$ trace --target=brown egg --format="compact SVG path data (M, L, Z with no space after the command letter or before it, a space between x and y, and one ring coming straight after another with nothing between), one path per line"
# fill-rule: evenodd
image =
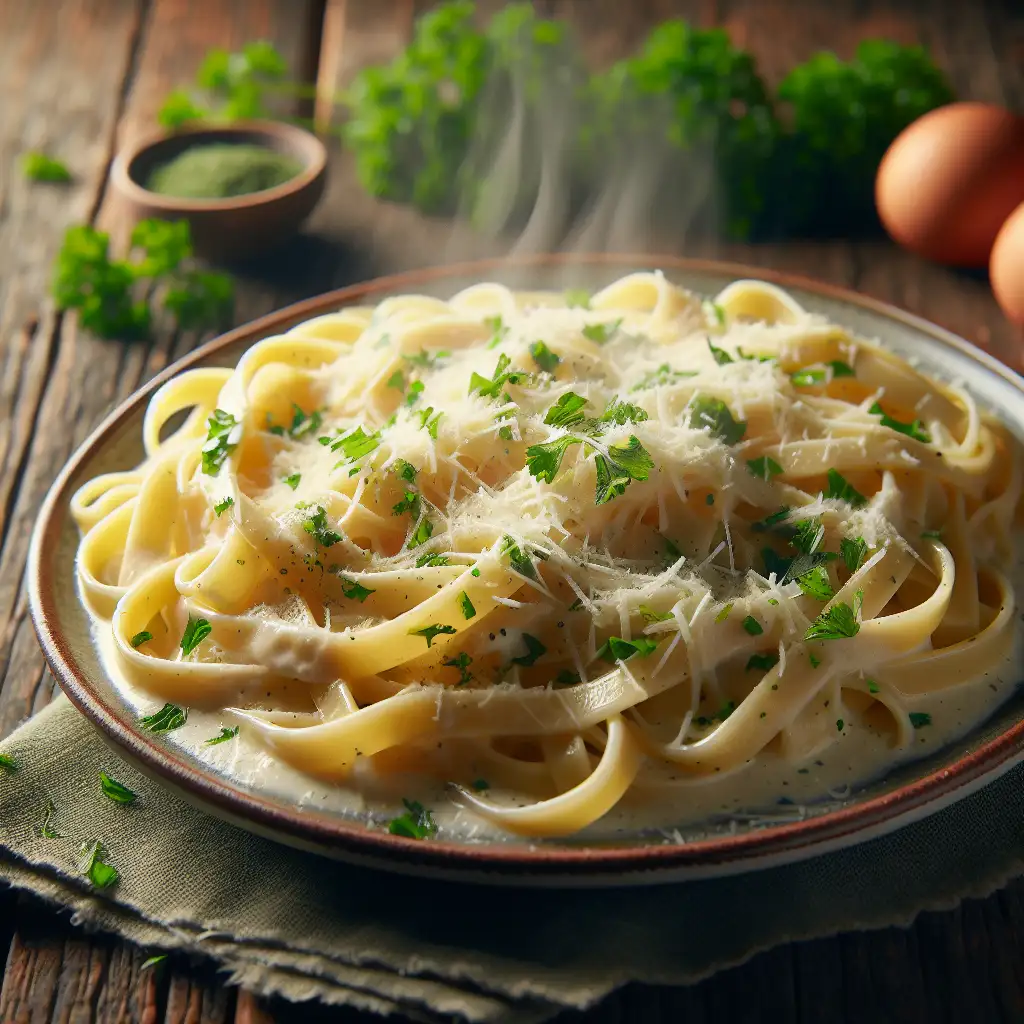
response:
M876 203L880 219L894 240L909 249L934 261L959 266L986 266L995 238L1007 217L1024 199L1024 119L998 106L979 103L954 103L930 112L906 128L891 145L880 165L876 179Z
M1009 320L1024 325L1024 202L1008 218L997 235L992 251L989 270L992 288L996 298Z

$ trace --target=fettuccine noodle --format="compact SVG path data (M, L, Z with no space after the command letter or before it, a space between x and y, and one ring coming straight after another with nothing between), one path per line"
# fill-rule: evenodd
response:
M117 669L132 686L176 706L225 709L273 755L300 771L341 785L400 771L451 783L453 799L504 829L537 837L574 834L632 795L663 787L668 801L686 799L674 782L733 772L766 753L802 766L856 730L884 730L896 759L909 755L932 698L1005 663L1015 640L1012 564L1021 486L1020 446L962 390L932 380L889 352L803 310L786 292L764 283L739 280L708 303L652 273L636 273L588 296L514 293L499 284L479 284L445 301L414 294L322 316L254 345L233 369L187 370L153 395L144 424L145 459L136 469L95 478L74 495L73 512L82 530L77 570L86 606L112 635Z

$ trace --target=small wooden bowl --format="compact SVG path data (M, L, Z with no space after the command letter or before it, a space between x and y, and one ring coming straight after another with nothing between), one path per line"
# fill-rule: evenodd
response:
M146 138L118 153L111 170L111 183L120 206L133 222L152 217L170 220L184 219L189 221L195 253L208 259L229 261L254 256L278 245L293 234L319 201L325 187L327 155L324 145L312 134L289 124L267 121L253 121L219 125L204 125ZM295 177L273 188L226 199L197 199L168 196L148 190L144 185L153 171L193 146L210 143L244 143L262 146L297 160L303 168Z

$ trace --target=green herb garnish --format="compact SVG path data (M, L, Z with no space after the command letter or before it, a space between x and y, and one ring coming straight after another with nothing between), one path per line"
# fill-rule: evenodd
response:
M627 486L634 480L647 481L650 470L654 468L654 463L649 453L641 444L637 437L631 434L625 445L612 445L608 447L608 458L598 451L595 458L596 470L596 486L595 505L603 504L624 493Z
M18 770L18 762L8 755L0 753L0 769L10 773L12 773Z
M497 401L501 396L506 385L527 383L531 375L525 371L507 369L511 364L511 359L504 352L499 357L496 367L489 380L478 373L473 372L470 380L468 394L478 393L482 397Z
M648 622L656 622L672 620L675 617L671 611L665 612L659 612L648 605L642 603L638 606L638 610L643 618Z
M438 829L430 811L417 801L403 799L403 803L406 808L406 812L390 821L388 828L389 834L420 840L431 837L437 833Z
M43 818L38 827L38 833L43 838L49 839L62 838L61 834L56 831L50 824L51 818L56 811L56 808L51 798L47 798L44 808Z
M240 438L241 429L240 425L233 415L218 408L209 417L207 422L208 428L207 440L202 449L202 471L208 475L215 476L230 453L235 449Z
M747 461L747 467L751 474L757 478L766 481L770 481L773 476L780 475L784 472L783 468L774 460L766 455L761 457Z
M282 482L286 484L292 491L296 490L301 480L301 473L297 472L283 478L282 477Z
M668 384L674 381L693 377L698 375L696 371L675 370L667 363L659 366L656 370L648 372L640 381L630 389L634 392Z
M586 325L582 329L583 336L589 340L602 345L608 342L620 328L622 321L621 317L611 322Z
M839 602L821 613L814 621L805 633L805 640L812 641L834 640L855 637L859 632L860 626L853 608L845 603Z
M941 531L926 531L921 533L921 539L930 539L938 541L942 541L942 536Z
M221 727L220 732L217 736L210 738L205 741L204 745L217 745L231 740L238 736L240 727L236 725L230 728L226 727Z
M869 410L871 414L881 416L881 425L926 444L931 443L931 437L920 418L910 423L901 422L885 414L880 404L876 401Z
M794 533L790 543L800 552L810 555L816 552L824 539L824 527L820 517L813 517L794 523Z
M479 778L471 781L471 787L473 790L478 792L487 790L491 787L487 779Z
M153 639L153 634L147 630L143 630L134 635L129 642L133 648L138 648L141 644Z
M596 650L596 657L611 663L615 663L620 660L624 661L634 656L648 657L656 650L658 641L644 636L640 636L634 640L627 640L619 637L611 636Z
M580 289L569 289L564 292L564 297L567 307L572 308L577 308L590 309L590 295L587 291Z
M425 369L431 369L435 368L443 361L451 357L451 352L446 350L441 350L431 353L421 348L420 353L410 354L402 354L402 358L411 365Z
M414 636L423 636L426 640L428 650L432 645L433 640L439 635L449 635L457 633L455 626L435 623L418 629L409 631L409 635Z
M453 667L459 670L460 677L456 685L463 686L472 680L472 676L467 667L473 662L473 658L464 652L460 652L456 657L443 661L442 665L448 667Z
M366 434L361 425L336 438L320 438L321 443L329 446L332 452L342 452L343 458L338 465L348 462L354 462L373 452L379 446L381 437L380 432Z
M204 618L194 618L190 615L180 642L180 647L185 656L192 653L196 648L212 631L212 624Z
M564 394L547 410L544 420L545 424L557 427L571 427L583 422L587 418L582 410L588 403L586 399L571 391Z
M528 446L526 450L526 467L533 477L543 482L553 483L561 465L565 453L571 446L582 443L582 438L571 435L564 435L551 441Z
M840 554L847 568L851 574L857 571L863 563L867 552L867 544L861 536L854 538L842 538L840 542Z
M222 514L225 511L234 505L234 497L228 496L218 503L214 505L214 513L218 519Z
M770 652L762 654L754 654L750 656L746 665L747 670L755 669L765 671L767 671L774 667L779 661L779 656L777 652Z
M796 577L796 581L803 593L818 600L827 601L835 595L827 571L824 566L819 565Z
M323 419L322 415L317 409L308 414L293 402L293 413L291 425L287 428L283 426L270 424L268 428L271 433L280 436L287 436L297 440L304 436L317 433L322 425Z
M463 590L458 596L458 602L464 618L468 620L473 618L476 614L475 608L467 592Z
M750 635L755 636L763 634L764 630L760 622L751 615L747 615L741 623L744 630Z
M546 646L538 639L530 634L523 632L522 637L527 649L526 654L511 659L511 663L526 667L531 667L547 650Z
M416 568L429 567L446 566L450 564L450 560L447 556L435 553L428 553L418 557L415 564Z
M406 550L411 550L422 545L428 541L432 535L434 527L433 523L427 516L423 516L418 522L409 539L406 545Z
M880 688L874 680L868 679L865 681L867 682L868 692L871 694L877 694L880 692Z
M506 535L502 541L501 554L507 554L512 569L521 575L531 579L536 579L536 569L531 559L518 545L512 538Z
M101 790L105 796L113 802L125 805L133 804L137 799L137 794L104 772L100 770L99 777Z
M560 357L549 348L545 342L541 341L537 341L530 345L530 353L535 362L542 371L552 374L556 372L557 368L561 361Z
M689 423L692 429L708 429L712 435L730 446L738 443L746 433L747 421L737 421L724 401L718 398L698 395L693 398Z
M303 530L312 536L317 546L321 548L328 548L341 541L343 536L329 528L326 510L321 506L317 506L317 511L302 522Z
M827 373L824 369L810 368L805 368L791 374L790 379L794 386L801 387L806 387L824 384L827 379Z
M924 727L930 725L932 721L930 713L912 712L909 715L910 722L915 729Z
M715 620L716 623L722 623L728 618L734 606L735 605L731 602L724 605L716 615Z
M365 601L367 597L373 594L376 590L364 586L357 581L341 574L337 566L331 566L329 571L336 575L341 585L343 596L346 598L356 600L361 603Z
M22 172L24 177L32 181L54 183L65 183L71 181L71 175L65 164L59 160L37 151L31 151L22 155Z
M392 515L399 516L409 512L415 519L419 516L421 509L421 502L420 497L415 491L405 491L401 500L392 506Z
M859 492L835 469L829 469L827 474L828 486L823 497L843 500L854 507L861 507L867 503L867 498Z
M440 421L443 415L443 411L439 410L435 413L434 408L431 406L421 410L418 414L420 418L420 429L424 429L433 440L437 440Z
M119 874L116 868L104 860L105 852L100 842L96 841L84 853L82 865L82 872L97 889L105 889L114 885L119 880Z
M843 361L839 360L832 360L827 364L831 369L834 378L841 377L851 377L855 376L855 370L850 365Z
M728 352L721 348L714 345L708 337L707 344L716 364L722 366L730 364L734 362L733 358Z
M628 423L639 423L649 420L649 414L643 409L632 403L622 401L614 398L599 418L600 422L621 425Z

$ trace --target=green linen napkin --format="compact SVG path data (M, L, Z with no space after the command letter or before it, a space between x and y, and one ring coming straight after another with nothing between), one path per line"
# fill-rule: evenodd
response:
M1024 767L1019 766L975 795L889 836L806 862L725 879L621 890L535 890L489 888L407 878L344 865L249 834L202 812L121 761L63 696L0 745L18 770L0 772L0 878L67 906L88 926L113 931L150 949L180 949L210 955L236 984L299 1001L314 998L432 1022L454 1018L490 1024L530 1024L548 1019L566 1007L588 1007L625 982L687 984L779 943L855 929L909 923L920 910L948 908L964 897L987 895L1024 869ZM121 879L110 889L94 890L79 870L79 848L101 838ZM140 795L132 806L117 805L100 794L98 775L102 769ZM40 830L48 800L55 808L48 823L58 838L47 838Z

